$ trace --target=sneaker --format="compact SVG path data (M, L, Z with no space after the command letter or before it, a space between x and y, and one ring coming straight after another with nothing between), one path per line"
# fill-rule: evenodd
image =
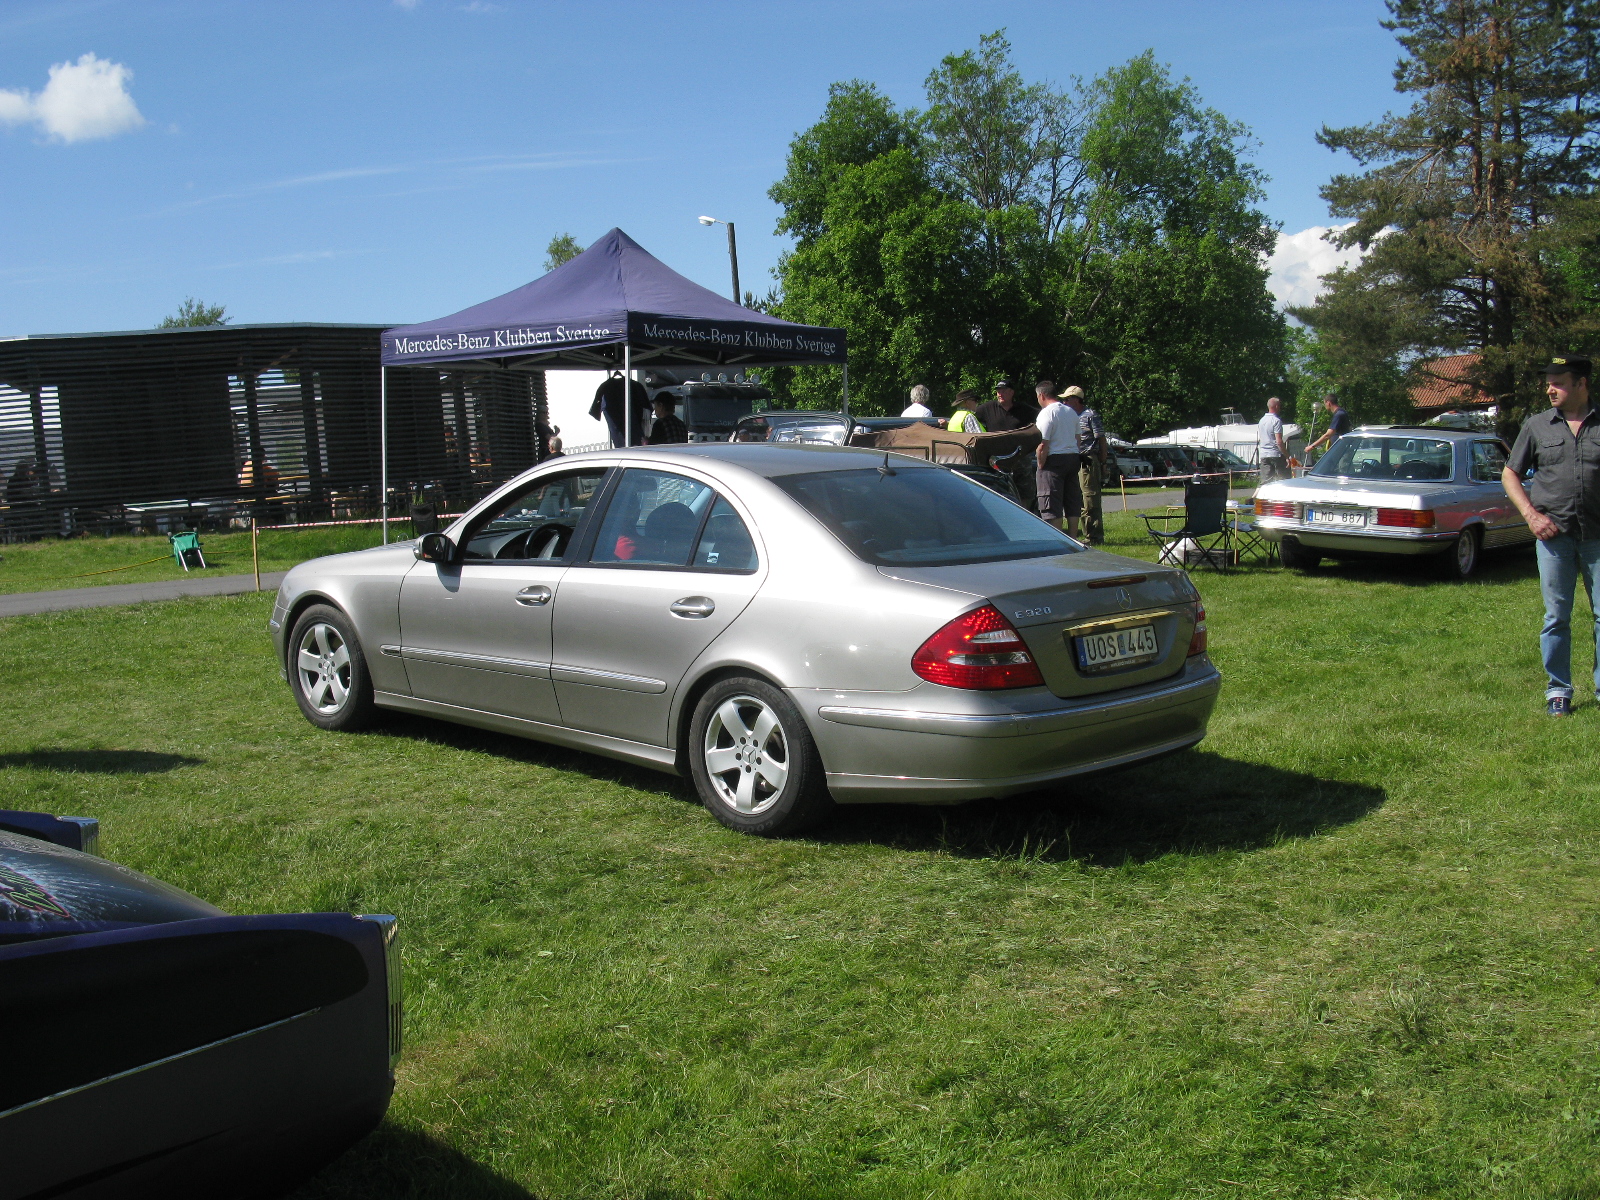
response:
M1572 701L1570 697L1560 696L1548 697L1547 704L1547 714L1554 717L1572 716Z

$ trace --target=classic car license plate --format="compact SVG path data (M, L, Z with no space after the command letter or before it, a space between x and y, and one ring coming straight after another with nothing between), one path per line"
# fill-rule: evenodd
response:
M1348 511L1311 509L1307 511L1308 523L1341 527L1363 527L1366 523L1366 513L1361 511Z
M1128 628L1085 634L1074 638L1079 669L1089 672L1127 665L1157 657L1159 648L1153 623Z

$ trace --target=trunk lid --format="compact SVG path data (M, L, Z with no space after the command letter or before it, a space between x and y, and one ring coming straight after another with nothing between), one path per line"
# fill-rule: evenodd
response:
M1064 698L1085 696L1134 686L1169 676L1183 669L1194 626L1193 603L1198 597L1185 572L1098 551L947 567L878 567L885 576L966 593L994 604L1016 627L1031 651L1051 692ZM1154 657L1130 664L1086 669L1080 665L1077 639L1087 635L1133 631L1149 626L1157 639Z

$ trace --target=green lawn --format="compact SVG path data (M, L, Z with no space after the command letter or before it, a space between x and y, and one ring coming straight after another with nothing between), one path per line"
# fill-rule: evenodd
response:
M53 539L0 546L0 594L158 581L185 577L186 571L174 560L166 536L137 536L97 537L88 536L64 540ZM282 571L310 558L379 545L381 533L375 524L299 530L263 530L259 536L260 569L264 572ZM248 531L200 535L207 568L198 575L248 574L253 570L251 539ZM391 523L391 540L411 536L409 521Z
M1545 719L1534 639L1540 609L1530 554L1517 552L1465 586L1437 585L1406 569L1336 567L1308 577L1262 568L1200 579L1225 690L1204 749L1030 798L942 809L849 808L816 837L768 843L725 832L676 780L528 742L407 718L365 736L322 733L300 719L266 649L264 594L0 620L0 805L101 817L105 853L237 912L328 909L398 913L405 945L407 1048L386 1126L303 1191L301 1197L767 1198L1346 1197L1600 1198L1600 1061L1595 992L1600 981L1600 714L1588 696L1572 721ZM1136 521L1115 518L1112 540L1132 544Z

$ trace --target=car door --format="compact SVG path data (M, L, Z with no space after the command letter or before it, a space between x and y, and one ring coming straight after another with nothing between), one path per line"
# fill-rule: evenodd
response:
M475 519L463 534L455 561L445 564L418 562L406 576L400 592L401 653L414 695L427 700L553 724L561 720L551 678L552 615L584 517L601 488L607 468L593 467L543 477L512 492Z
M1485 545L1493 547L1531 538L1531 532L1505 491L1502 475L1508 456L1505 446L1496 439L1473 440L1469 448L1469 479L1482 498L1479 502L1485 525Z
M568 567L554 611L554 686L563 724L576 729L657 745L668 745L668 716L675 693L693 662L748 604L765 576L749 525L735 506L706 482L656 468L623 470L611 488L595 533L586 537L590 551Z

